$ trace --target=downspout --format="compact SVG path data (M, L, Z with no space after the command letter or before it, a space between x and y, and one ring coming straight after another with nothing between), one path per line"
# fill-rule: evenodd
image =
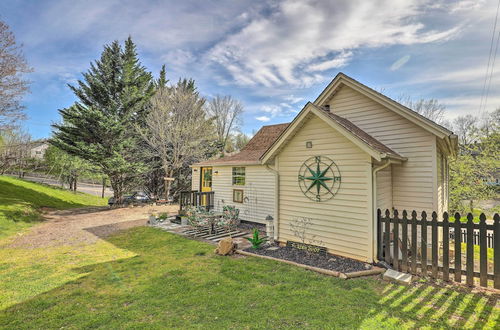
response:
M275 184L274 205L274 219L273 223L274 229L274 235L273 239L277 242L279 235L278 236L279 228L278 224L279 210L279 172L268 165L266 165L266 169L270 171L274 175L275 179ZM276 158L275 163L276 165L277 160Z
M377 226L377 185L376 181L377 173L382 170L389 166L392 162L387 158L386 161L381 165L372 169L372 195L373 217L372 225L373 227L373 240L372 238L373 244L372 251L376 251L378 247L377 241L378 237ZM374 262L378 262L378 253L374 253L375 255L373 256ZM392 186L391 189L392 191Z

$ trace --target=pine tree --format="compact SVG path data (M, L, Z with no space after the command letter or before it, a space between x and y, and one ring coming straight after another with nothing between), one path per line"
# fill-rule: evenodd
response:
M124 50L117 41L105 46L100 58L90 65L90 69L83 75L83 80L79 80L77 86L69 86L79 100L68 108L59 110L62 117L62 123L53 125L54 131L51 143L57 147L73 155L80 157L101 168L102 172L108 176L117 201L121 202L124 191L144 167L135 155L137 140L134 125L144 120L147 105L154 92L154 84L152 76L141 64L138 58L135 46L130 37L126 40Z
M168 81L166 78L166 70L165 65L162 65L161 71L160 71L158 80L156 82L156 87L159 88L163 88L167 86Z

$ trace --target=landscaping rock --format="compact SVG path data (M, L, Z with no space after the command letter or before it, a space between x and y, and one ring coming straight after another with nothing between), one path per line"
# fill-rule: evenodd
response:
M232 238L231 237L227 237L219 241L218 246L215 250L214 252L217 254L225 256L226 255L233 255L237 248L237 244L234 243Z
M395 282L401 284L408 285L411 283L412 279L412 275L406 273L402 273L395 270L389 269L383 274L383 279L389 281Z

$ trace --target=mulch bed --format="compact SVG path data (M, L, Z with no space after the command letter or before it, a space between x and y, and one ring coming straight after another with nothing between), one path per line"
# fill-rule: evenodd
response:
M244 230L252 233L255 228L258 229L261 234L266 232L266 226L267 225L258 223L246 221L241 221L239 225L238 224L238 229Z
M256 254L295 262L301 264L324 269L346 273L368 270L372 269L371 265L352 259L326 253L321 254L308 252L291 247L279 247L276 249L269 249L269 245L256 250L249 248L245 249L244 251ZM274 245L273 248L277 246Z

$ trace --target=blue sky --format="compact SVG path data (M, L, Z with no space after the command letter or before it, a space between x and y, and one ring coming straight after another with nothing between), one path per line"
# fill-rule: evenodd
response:
M419 98L436 98L446 105L448 119L471 112L477 114L484 81L497 0L429 1L364 1L360 0L310 1L258 1L254 0L154 1L75 0L25 1L5 0L0 3L0 18L8 23L19 41L24 44L24 53L35 71L28 76L32 81L31 93L24 98L29 118L24 125L35 138L50 136L50 123L59 120L58 109L71 105L76 100L66 85L74 83L100 54L103 45L117 39L122 41L130 34L136 43L142 61L156 76L162 64L166 64L169 80L176 81L181 76L195 79L202 94L207 97L219 94L229 94L243 102L245 109L243 131L250 134L263 125L290 121L306 102L314 99L335 75L340 71L392 97L404 94ZM486 110L490 111L500 106L500 76L494 74Z

